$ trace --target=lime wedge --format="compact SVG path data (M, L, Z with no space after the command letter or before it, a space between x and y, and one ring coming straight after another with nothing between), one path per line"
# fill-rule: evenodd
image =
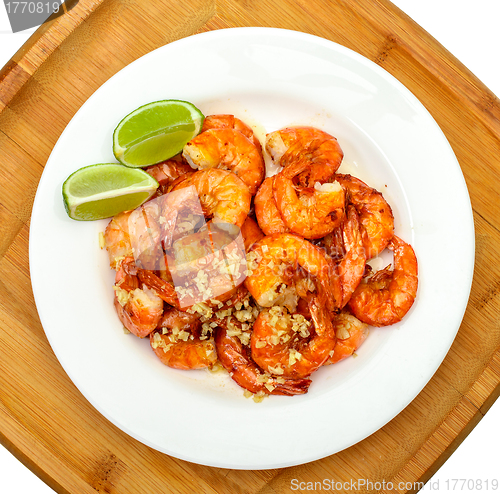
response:
M203 114L191 103L178 100L164 100L147 104L137 109L125 117L116 128L113 135L113 152L118 161L130 167L144 167L155 164L168 159L181 152L185 144L200 132L204 119Z
M159 185L157 181L143 170L129 168L119 164L97 164L81 168L69 176L63 185L62 191L65 208L70 218L83 221L101 219L111 217L123 211L132 210L138 207L150 198L155 192Z

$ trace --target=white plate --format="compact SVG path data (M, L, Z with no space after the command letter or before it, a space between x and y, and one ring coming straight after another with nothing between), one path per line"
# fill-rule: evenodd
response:
M140 441L160 451L185 460L216 467L246 469L275 468L305 463L337 452L369 436L397 415L423 388L443 360L458 330L468 299L473 271L474 243L472 213L464 179L451 147L430 114L404 86L375 64L346 48L320 38L292 31L263 28L242 28L216 31L189 37L162 47L126 67L95 92L74 117L58 141L45 168L35 200L30 231L30 265L34 294L42 323L54 351L68 375L93 406L118 427ZM414 246L419 262L419 291L414 307L400 324L373 330L356 357L314 373L313 382L307 395L292 397L273 396L256 405L223 373L211 374L207 371L178 371L162 366L145 341L123 333L113 307L112 275L105 252L99 249L98 236L107 222L74 222L65 215L60 186L69 174L87 164L113 161L112 132L123 116L145 103L170 98L192 101L205 113L233 113L263 133L294 124L316 125L337 137L346 155L340 171L351 172L383 192L394 209L396 233Z

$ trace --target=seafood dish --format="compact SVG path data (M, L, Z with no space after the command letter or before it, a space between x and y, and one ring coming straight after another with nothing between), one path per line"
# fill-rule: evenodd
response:
M381 193L353 175L338 172L344 156L341 146L335 137L315 127L289 127L269 132L261 144L251 127L232 115L207 115L200 133L185 145L180 154L164 162L143 168L160 183L155 195L138 209L120 213L111 219L102 235L102 247L106 248L111 268L115 270L114 307L125 330L139 338L148 338L154 354L167 366L183 370L198 369L225 370L244 391L244 395L258 401L269 395L300 395L308 392L314 371L353 356L368 336L369 330L398 323L409 311L416 297L418 282L417 258L411 245L395 234L393 210ZM387 250L392 252L393 263L375 273L369 262ZM272 164L278 173L271 174L266 164Z

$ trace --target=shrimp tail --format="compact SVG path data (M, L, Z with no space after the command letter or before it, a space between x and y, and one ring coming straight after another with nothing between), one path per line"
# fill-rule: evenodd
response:
M139 280L151 289L155 291L161 299L170 305L178 309L180 308L178 297L173 285L164 280L151 271L138 268L137 273Z
M359 284L348 303L349 307L355 316L363 322L373 326L387 326L399 322L411 308L416 296L418 284L418 264L413 247L394 235L388 247L394 251L394 269L390 270L390 265L376 273L366 281Z
M302 158L295 161L291 161L288 165L288 162L285 167L281 172L286 178L291 179L295 178L298 175L308 169L312 165L306 159ZM284 157L287 155L285 153Z
M277 384L276 387L271 394L277 395L290 396L307 393L309 387L311 383L311 379L305 378L300 379L285 379L285 382Z
M265 377L260 369L250 358L237 337L229 336L224 328L218 327L215 336L215 342L219 359L224 368L228 371L233 380L240 386L253 393L263 392L267 394L288 396L304 394L307 392L312 380L306 378L294 379L281 379L273 377L268 377L266 381L260 378Z
M316 333L320 336L325 335L329 336L335 340L335 331L333 326L332 321L327 311L324 307L324 304L321 300L322 297L311 297L308 304L309 311L314 324L315 329Z

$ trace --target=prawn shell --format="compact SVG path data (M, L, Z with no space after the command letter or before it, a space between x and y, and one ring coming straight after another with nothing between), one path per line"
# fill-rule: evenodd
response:
M141 284L138 275L138 270L135 264L133 257L127 257L121 260L117 266L114 289L114 306L118 316L124 327L133 334L141 338L143 338L150 334L156 327L163 313L163 302L159 296L153 291Z
M328 365L336 363L353 355L359 348L366 339L369 333L369 326L359 320L354 316L346 312L342 312L334 317L334 322L337 338L337 342L334 348L333 353L330 358L326 361L324 365ZM344 335L346 333L349 335L346 339Z
M344 154L336 138L329 134L317 128L305 126L289 127L270 133L266 137L265 148L274 163L285 168L301 161L306 161L311 165L297 176L297 181L302 186L313 187L316 182L325 183L335 174L343 159Z
M311 187L295 187L292 178L287 175L287 169L275 176L273 188L274 197L277 208L286 225L290 231L308 239L319 239L332 232L342 221L344 216L345 196L344 190L337 182L337 189L333 185L332 190L324 191Z
M355 290L361 281L364 275L366 264L366 256L360 228L359 218L355 208L351 205L347 206L347 215L341 227L343 242L345 253L338 265L338 270L342 287L343 297L341 307L342 308L346 305Z
M129 220L128 230L130 235L132 250L137 267L145 269L159 269L163 268L163 252L161 244L161 235L162 229L159 223L161 208L161 200L149 201L132 211Z
M174 192L191 186L195 187L204 214L206 218L213 218L214 222L234 224L240 228L250 211L251 201L251 195L249 190L245 183L233 173L229 171L220 169L207 169L197 171L177 184L171 191ZM169 210L164 212L166 216L170 216L175 215L175 208L179 206L167 200Z
M361 232L367 260L375 257L387 247L394 234L394 218L392 210L390 206L383 196L381 192L369 186L359 179L350 175L337 174L334 178L346 189L348 202L354 205L358 213L361 226Z
M114 306L120 321L129 332L142 339L148 336L156 327L161 316L163 308L163 304L159 305L149 312L133 305L122 306L118 300L118 298L115 294Z
M217 128L207 130L199 134L185 145L183 152L183 156L194 169L204 169L217 168L230 171L237 175L248 187L250 192L253 196L265 177L265 164L259 149L246 137L239 131L227 128Z
M234 381L243 388L253 393L260 393L290 396L304 394L307 392L312 380L306 378L296 379L280 379L270 376L265 378L264 373L250 357L248 348L243 346L240 341L236 336L229 336L226 330L220 327L216 329L215 338L216 348L219 360Z
M217 114L215 115L210 115L205 117L201 131L202 132L212 129L220 129L229 128L240 132L252 142L259 150L262 155L262 146L259 140L256 136L251 128L241 120L233 115L229 114Z
M128 228L130 214L131 216L132 211L126 211L116 215L111 219L106 227L104 234L104 245L108 253L111 268L116 269L119 262L126 257L133 256L131 241Z
M168 304L174 307L179 308L179 303L178 296L173 284L165 280L152 271L148 270L139 269L137 274L141 282L150 289L155 291L160 298Z
M154 196L150 199L153 199L168 192L171 185L180 178L193 172L193 170L187 163L182 162L180 158L173 158L145 168L144 170L159 182L159 187Z
M244 241L240 228L232 225L231 231L224 229L218 224L208 223L205 228L177 240L166 254L167 262L174 282L177 287L182 308L188 307L198 303L205 303L210 300L224 302L231 299L245 279L246 265Z
M150 335L150 343L154 352L163 364L169 367L181 370L188 370L208 368L212 367L217 361L217 356L213 339L200 340L199 338L194 338L193 340L170 342L169 335L156 331Z
M418 283L418 264L413 248L395 235L388 246L394 251L394 268L392 272L386 268L376 273L369 279L359 284L348 303L349 308L358 319L372 326L388 326L399 322L407 313L413 305L417 293Z
M260 228L258 224L252 217L248 216L244 222L241 228L241 233L243 238L245 249L248 252L254 244L265 236L264 233Z
M118 316L124 327L133 334L139 338L143 338L149 335L156 327L160 320L163 313L163 302L153 291L146 289L136 288L128 292L127 301L122 305L118 294L118 290L115 290L114 302L114 306Z
M245 286L258 304L264 307L269 307L275 304L280 295L277 291L282 284L287 285L290 270L295 271L300 267L313 278L318 292L327 308L332 311L339 307L342 297L340 282L336 267L321 249L298 235L286 233L282 233L264 237L255 244L249 254L250 258L255 258L250 267L251 272L245 280Z
M265 310L261 312L254 323L251 341L251 353L254 360L260 367L271 373L288 378L304 378L309 376L325 363L333 351L336 344L335 330L330 317L325 308L321 306L317 299L313 298L309 304L309 308L314 324L314 331L311 327L312 336L304 337L295 332L294 326L298 324L292 316L282 313L281 318L277 315L271 316L271 310Z
M267 177L260 186L254 198L254 203L255 213L259 226L266 235L272 235L276 233L285 233L290 231L277 208L273 190L275 177Z

